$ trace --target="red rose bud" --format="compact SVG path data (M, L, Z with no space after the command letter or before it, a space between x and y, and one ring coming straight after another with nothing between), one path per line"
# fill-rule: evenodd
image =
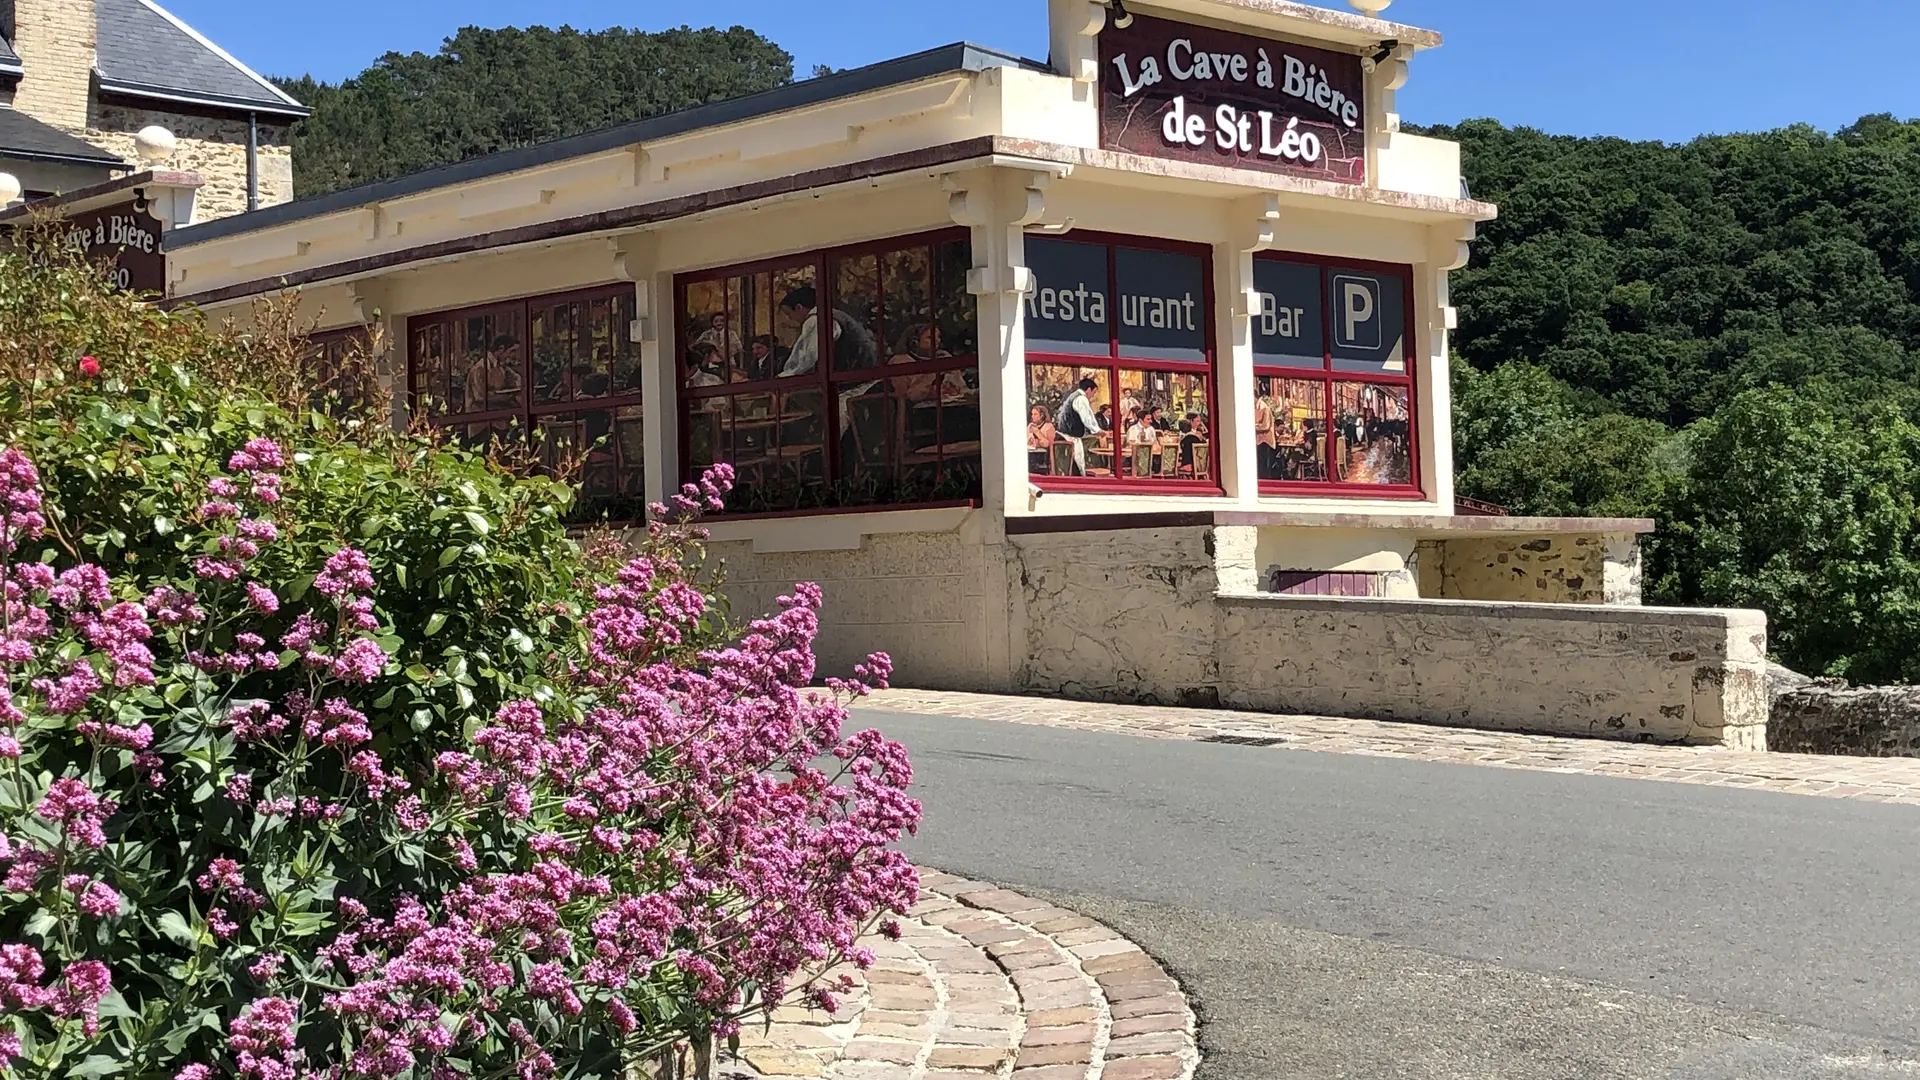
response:
M101 371L101 364L94 356L88 355L82 357L79 363L79 372L89 378L98 376Z

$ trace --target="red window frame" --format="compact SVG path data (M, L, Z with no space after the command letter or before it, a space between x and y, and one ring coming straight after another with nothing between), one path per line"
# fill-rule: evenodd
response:
M551 469L557 462L556 447L544 446L542 421L548 418L607 411L610 425L604 439L572 448L580 452L611 454L613 494L588 495L584 475L576 511L597 518L599 509L631 507L631 513L612 513L613 520L641 520L645 503L644 418L640 347L631 341L629 326L637 306L633 284L619 283L529 296L409 316L407 323L407 396L409 414L435 427L463 433L470 424L506 425L514 440L533 448L543 468ZM420 365L423 334L433 327L441 328L444 370L441 379L451 378L451 329L465 318L492 313L511 313L517 320L520 404L509 408L433 411L430 404L438 399L426 392ZM611 301L608 317L610 338L609 377L624 351L634 380L630 388L598 396L553 402L536 402L536 342L533 328L536 311L573 303L588 304L601 300ZM620 437L620 427L630 422L642 425L637 447Z
M1322 337L1322 365L1318 368L1276 366L1265 362L1255 353L1256 394L1259 379L1274 377L1322 384L1322 415L1330 423L1334 415L1334 385L1342 382L1405 387L1407 397L1407 448L1410 483L1403 485L1367 484L1334 479L1339 475L1335 439L1322 438L1321 464L1327 480L1258 480L1260 495L1333 495L1415 500L1423 497L1416 356L1417 334L1412 267L1406 265L1292 252L1259 252L1254 259L1319 267ZM1333 368L1330 276L1341 268L1399 277L1402 282L1405 332L1402 339L1403 369L1400 373L1344 371Z
M1028 481L1043 491L1180 495L1224 495L1220 472L1219 377L1217 358L1213 253L1210 245L1160 238L1077 229L1063 235L1033 233L1029 236L1106 246L1109 307L1109 350L1108 357L1027 349L1025 366L1067 366L1102 370L1109 381L1108 396L1114 407L1114 475L1109 477L1068 477L1028 472ZM1125 357L1119 338L1121 303L1118 291L1116 250L1120 248L1161 251L1197 256L1201 262L1204 344L1204 360L1189 361ZM1207 381L1208 460L1209 480L1139 478L1132 474L1130 457L1121 453L1125 419L1118 414L1121 370L1204 375ZM1024 405L1029 399L1029 379L1023 367L1023 379L1018 389ZM1127 466L1127 475L1120 475L1123 458ZM1022 407L1023 419L1030 409Z
M848 476L843 457L840 387L881 379L888 380L975 370L977 393L979 364L977 299L967 294L972 307L973 350L918 362L895 364L887 361L885 311L874 338L880 355L874 367L834 371L832 318L816 318L816 362L812 372L707 386L687 386L686 357L695 344L688 331L688 294L691 286L745 276L808 267L812 268L817 311L839 311L838 283L831 271L840 260L958 242L971 243L971 231L964 227L951 227L675 274L674 285L674 361L671 379L676 402L682 481L698 479L692 452L693 413L699 401L814 392L822 394L822 473L819 503L727 512L717 516L757 517L872 512L899 509L980 504L983 473L979 448L971 455L946 453L945 443L936 443L936 485L946 483L949 461L960 471L971 465L971 479L956 471L968 490L956 498L846 503L834 502L833 489ZM930 279L928 316L933 327L940 325L940 282ZM937 274L937 260L931 260L929 274ZM943 399L938 408L943 418L947 407ZM964 275L958 281L964 292Z

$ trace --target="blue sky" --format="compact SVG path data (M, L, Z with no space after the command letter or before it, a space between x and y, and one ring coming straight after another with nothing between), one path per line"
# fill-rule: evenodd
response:
M1708 132L1751 130L1804 121L1829 131L1871 111L1920 117L1920 84L1903 58L1904 36L1915 24L1916 0L1855 0L1845 3L1793 0L1397 0L1388 16L1443 32L1447 44L1418 58L1400 104L1407 119L1428 124L1486 115L1555 132L1679 140ZM312 74L332 81L356 73L385 51L434 51L443 37L461 25L569 24L584 29L623 24L649 30L678 25L746 25L764 33L795 54L802 75L818 63L847 68L962 39L1040 58L1046 55L1045 0L650 0L622 3L603 0L341 0L264 9L254 0L160 0L182 18L263 74Z

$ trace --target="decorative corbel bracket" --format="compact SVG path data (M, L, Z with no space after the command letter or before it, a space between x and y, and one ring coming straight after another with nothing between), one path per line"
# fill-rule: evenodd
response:
M629 341L636 343L652 341L655 333L654 286L650 269L657 263L658 236L650 231L609 237L605 241L610 277L614 281L630 282L634 284L635 316L628 327Z
M1374 133L1387 138L1400 131L1401 119L1396 110L1397 91L1405 86L1409 76L1409 61L1413 53L1412 46L1399 45L1386 60L1375 63L1370 60L1363 60L1363 67L1370 69L1367 76L1370 93L1369 112Z
M1108 12L1106 0L1054 0L1056 35L1054 49L1061 72L1077 84L1092 85L1100 81L1098 36L1106 25Z
M1045 191L1056 174L1046 171L983 172L943 178L950 216L956 224L985 230L989 235L987 245L975 244L976 261L981 263L968 271L968 289L972 295L983 296L1009 293L1024 294L1033 288L1034 279L1029 267L1012 265L1004 238L995 243L992 233L1016 231L1041 220L1046 210ZM1006 199L996 208L995 186Z
M1253 253L1272 249L1277 244L1280 215L1280 200L1276 193L1268 193L1234 203L1233 246L1240 255L1246 268L1246 278L1242 287L1233 291L1229 301L1231 316L1237 320L1245 320L1261 310L1262 304L1259 292L1252 284L1250 260Z
M379 278L351 282L348 287L351 297L349 309L354 323L363 326L371 326L382 318L385 310L390 304L390 289L387 283Z

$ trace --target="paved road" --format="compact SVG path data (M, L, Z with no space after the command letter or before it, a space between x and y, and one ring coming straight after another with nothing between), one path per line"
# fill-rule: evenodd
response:
M1157 955L1185 981L1202 1018L1203 1080L1660 1078L1664 1080L1847 1080L1920 1075L1920 809L1695 786L1119 736L949 718L866 712L855 717L909 744L928 820L909 850L921 862L1057 899L1108 922Z

